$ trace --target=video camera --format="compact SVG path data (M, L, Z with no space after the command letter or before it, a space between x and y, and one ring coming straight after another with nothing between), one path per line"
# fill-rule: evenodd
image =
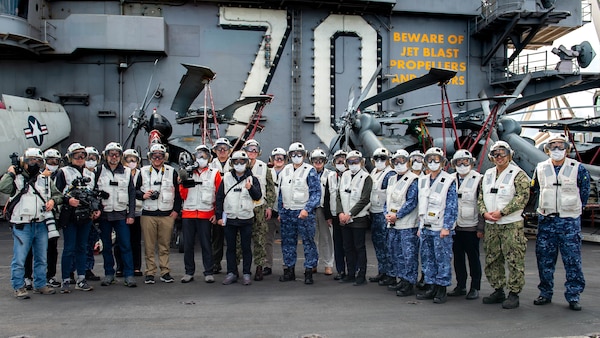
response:
M23 171L24 170L21 164L21 160L16 152L13 152L9 157L11 160L11 165L14 167L16 174L21 174Z
M110 195L106 192L95 189L93 190L86 185L92 180L88 177L79 177L74 179L70 186L68 192L64 195L69 198L74 198L79 200L79 207L72 207L67 204L63 205L63 210L61 213L61 224L66 225L63 219L63 215L67 221L73 221L76 223L84 223L90 220L93 212L101 209L101 203L102 199L107 199Z

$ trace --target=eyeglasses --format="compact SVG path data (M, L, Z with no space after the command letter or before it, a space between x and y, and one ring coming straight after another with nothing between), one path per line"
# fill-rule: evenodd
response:
M240 160L234 160L231 162L235 165L246 164L247 162L246 160L242 159Z
M151 157L152 160L162 160L166 157L162 154L152 154Z
M218 152L225 152L229 151L229 148L227 147L218 147L214 149Z
M121 152L115 151L110 151L112 152L108 152L107 155L109 157L119 157L121 156Z
M46 158L46 163L50 165L58 165L60 163L60 159L56 158L48 158L47 160Z
M273 159L273 161L285 161L285 157L283 156L275 156Z
M78 160L85 159L87 156L88 155L84 152L78 152L80 153L76 153L72 154L72 158L76 160Z
M321 158L316 159L312 160L312 163L319 164L324 164L325 162L325 160Z
M353 165L360 164L361 160L359 159L347 159L346 161L348 165Z
M423 161L423 157L418 156L415 156L411 157L411 160L414 162L422 163Z
M548 149L551 150L565 150L567 146L566 146L565 142L552 142L548 144Z
M246 152L251 153L258 153L259 151L259 149L255 147L249 147L251 148L246 148Z
M408 162L408 159L405 157L400 157L393 160L393 162L394 165L400 164L404 164Z
M490 156L494 158L498 158L500 157L502 158L508 156L509 153L508 150L504 149L497 149L499 150L495 150L490 153Z
M459 166L463 165L465 166L469 166L471 162L471 160L466 158L461 158L463 159L457 159L453 161L455 166Z
M385 161L389 158L386 156L374 156L373 159L375 161Z

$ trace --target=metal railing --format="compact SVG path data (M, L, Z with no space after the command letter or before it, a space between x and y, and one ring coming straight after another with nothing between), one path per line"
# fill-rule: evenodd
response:
M505 66L507 59L498 59L490 63L489 68L488 67L490 83L509 82L520 78L528 73L536 73L542 75L558 74L557 71L558 62L553 62L559 57L550 51L541 51L523 55L519 55L510 65ZM567 72L560 72L560 74L579 74L580 68L576 60L573 60L573 66L571 71Z

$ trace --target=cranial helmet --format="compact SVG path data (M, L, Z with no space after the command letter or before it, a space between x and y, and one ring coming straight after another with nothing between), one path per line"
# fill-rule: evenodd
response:
M85 148L86 153L89 155L94 154L99 157L100 155L99 151L94 147L93 146L89 146Z
M147 155L148 158L150 159L153 153L163 153L165 156L165 161L169 160L168 159L168 156L167 149L164 145L159 143L156 143L151 146L149 151Z
M385 148L379 147L381 148L377 148L373 153L372 157L382 156L388 158L390 157L390 152Z
M123 156L125 158L129 156L134 156L138 158L138 161L140 158L139 153L134 149L128 149L124 151Z
M361 152L356 150L349 151L346 157L347 159L355 157L362 159L363 157Z
M288 154L295 151L302 151L304 155L305 153L306 155L306 150L303 144L299 142L295 142L290 145L288 150Z
M452 159L452 162L451 160L452 165L455 165L455 160L462 159L469 159L471 164L475 163L474 162L474 158L472 154L468 150L462 149L458 149L460 150L457 150Z
M212 158L212 155L210 150L208 146L204 145L200 145L195 148L196 153L199 153L197 152L202 151L208 154L209 156L209 162Z
M277 147L278 148L274 148L271 153L271 157L272 157L276 155L280 155L287 156L287 154L285 150L283 148Z
M341 150L337 150L334 154L334 156L333 154L334 159L338 157L344 156L345 157L347 156L347 152L344 152L346 151L339 149Z
M227 138L218 138L215 142L213 146L213 148L217 147L219 145L225 145L229 147L230 148L232 148L232 146L230 142Z
M415 150L410 153L409 157L418 156L423 157L423 159L425 155L420 151L419 150Z
M407 158L409 157L409 153L405 150L403 149L399 149L392 155L392 159L396 159L401 157L405 157Z
M510 159L512 160L513 155L514 157L514 152L508 143L504 141L499 140L494 143L491 147L488 156L489 160L493 162L494 158L491 155L492 152L498 149L503 148L509 151Z
M123 149L120 143L115 142L111 142L107 144L103 152L103 153L106 157L108 153L110 150L116 150L122 153L123 151Z
M52 148L45 150L44 154L43 154L45 159L52 158L61 158L61 155L59 151L55 149Z
M25 158L29 158L34 157L43 159L44 157L43 153L42 152L39 148L29 148L25 150L24 156Z
M86 147L79 143L72 143L67 149L67 157L70 161L71 160L73 153L79 150L83 150L87 155Z
M318 149L313 150L310 155L310 159L311 161L317 158L321 158L326 159L327 156L325 152L321 149L317 148Z
M261 147L259 142L254 139L249 139L245 141L242 147L243 150L248 151L248 148L252 146L253 146L257 147L259 151L258 154L260 155L262 152Z
M238 160L242 159L245 160L249 160L249 158L246 152L244 151L236 151L232 154L231 159L232 160Z
M444 155L444 153L442 149L438 147L430 147L425 153L424 160L427 166L428 158L433 156L438 154L441 158L441 165L442 167L446 165L446 159Z
M560 133L550 133L550 137L547 139L547 143L544 146L544 151L548 154L550 150L549 148L549 144L553 142L563 142L566 144L567 148L567 152L570 151L571 147L570 143L568 139L564 134Z

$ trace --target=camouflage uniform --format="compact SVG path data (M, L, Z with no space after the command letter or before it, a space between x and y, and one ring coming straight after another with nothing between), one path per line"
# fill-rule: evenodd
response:
M495 289L501 289L507 286L510 291L517 294L521 291L525 283L524 272L524 265L527 240L524 234L524 220L505 224L487 223L486 221L483 247L485 252L485 274L491 286ZM529 190L530 180L523 171L519 171L514 180L514 185L517 193L503 210L506 215L523 209L527 203L529 198ZM491 210L487 210L483 198L484 189L480 189L478 200L479 213L483 214ZM509 277L507 282L505 274L505 263L508 265Z
M391 277L392 264L387 244L388 238L387 240L388 234L387 223L384 212L370 212L371 220L371 233L372 241L378 263L378 272L381 274L390 275ZM389 178L396 175L396 172L392 170L387 173L383 179L381 186L381 189L387 189L389 180ZM375 185L375 178L373 178L374 182Z
M538 286L541 298L552 299L554 282L554 275L557 258L560 251L566 273L565 292L565 297L568 302L579 302L579 297L585 286L585 281L582 269L581 252L582 237L581 232L581 216L575 218L569 217L557 217L546 216L539 214L538 219L538 231L536 245L536 255L540 282ZM579 165L577 177L577 184L582 205L586 205L590 190L590 175L583 165ZM536 172L532 181L533 193L539 191L539 186ZM562 166L554 166L557 176Z

